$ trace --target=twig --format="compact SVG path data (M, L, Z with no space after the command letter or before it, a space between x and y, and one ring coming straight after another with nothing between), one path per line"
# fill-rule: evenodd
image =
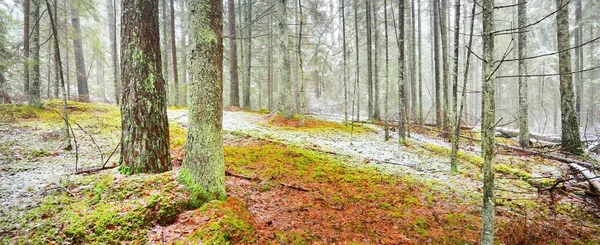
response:
M76 122L74 122L79 128L81 130L87 135L89 136L93 143L96 147L99 153L101 158L101 162L99 163L103 164L103 168L104 166L104 156L102 152L101 148L96 142L92 135L85 130L84 130L82 126Z
M256 177L250 177L242 175L237 174L230 171L225 171L226 176L228 176L245 179L251 181L262 181L260 178ZM312 190L299 186L297 186L285 183L279 183L281 186L297 190L306 192L310 192Z

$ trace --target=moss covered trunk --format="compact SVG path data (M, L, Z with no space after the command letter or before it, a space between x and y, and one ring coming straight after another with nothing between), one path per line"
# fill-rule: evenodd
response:
M80 24L78 0L77 2L76 0L71 8L71 22L74 33L73 34L73 44L75 59L76 71L78 94L78 101L89 102L89 91L87 79L87 74L85 64L85 60L83 51L82 36Z
M579 130L579 122L575 106L572 76L573 76L571 66L571 52L559 52L559 59L560 83L561 109L562 141L561 142L563 149L576 154L580 154L583 152L581 147L582 147ZM557 20L557 30L558 50L565 50L569 49L570 45L568 6L569 1L565 0L556 0L556 7L558 11L556 16Z
M38 24L35 24L33 27L31 37L31 43L30 76L31 82L28 93L28 100L30 106L39 107L41 106L40 97L40 28ZM31 3L32 5L30 11L30 18L37 22L39 18L40 14L40 0L32 0Z
M222 129L222 96L223 84L222 65L223 57L222 34L222 2L218 0L188 0L188 8L191 14L189 20L190 25L191 59L190 71L192 79L189 84L188 90L189 112L189 125L185 149L186 153L183 162L180 177L194 190L199 190L204 193L210 198L216 198L225 196L225 176Z
M122 146L121 150L123 167L127 173L158 173L172 169L169 159L169 138L168 123L166 111L166 100L165 83L161 73L161 53L159 43L158 10L158 2L150 0L122 0L121 59L122 102L121 106L122 128Z

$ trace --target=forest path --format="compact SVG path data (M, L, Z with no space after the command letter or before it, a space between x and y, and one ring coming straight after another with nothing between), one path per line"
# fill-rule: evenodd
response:
M254 137L279 141L286 144L309 148L315 148L324 151L352 157L358 161L347 164L362 165L367 164L378 169L383 172L413 177L417 179L433 181L440 184L447 191L464 196L471 196L479 191L482 182L459 175L451 174L448 159L427 154L419 154L418 150L411 146L405 147L399 145L395 136L389 141L384 141L384 133L381 127L373 125L363 125L369 127L374 133L364 133L352 136L346 133L337 131L327 132L311 132L273 127L264 125L268 115L259 114L255 113L224 111L223 118L223 129L226 131L250 135ZM169 118L186 126L188 121L187 111L186 110L169 111ZM413 133L411 138L417 141L436 144L446 148L451 146L446 142L429 138L425 136Z

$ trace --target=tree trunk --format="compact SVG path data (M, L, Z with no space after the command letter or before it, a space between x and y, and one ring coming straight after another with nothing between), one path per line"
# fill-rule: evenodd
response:
M518 24L519 28L518 35L518 59L519 57L518 66L520 76L519 79L519 110L518 114L519 122L519 143L521 147L528 147L529 145L528 107L528 79L523 75L527 75L527 63L524 59L527 55L527 35L525 26L527 23L527 4L526 0L519 0L518 11Z
M239 83L238 79L237 48L236 32L235 13L235 5L234 0L228 0L228 11L229 31L230 39L229 37L230 45L230 105L232 106L239 107Z
M583 153L579 130L579 122L576 111L574 107L574 96L571 69L571 57L570 52L560 52L559 57L560 85L561 109L562 141L563 149L575 154L581 154ZM557 30L558 50L567 50L570 46L570 42L568 8L568 1L564 0L556 0L557 13L556 17L557 25Z
M297 47L298 63L298 67L300 71L299 87L299 98L300 108L299 112L301 116L300 126L304 126L305 116L305 109L306 105L304 89L305 88L304 83L304 73L301 47L302 41L303 26L304 26L302 6L302 1L298 0L298 4L297 8L299 12L299 25L298 34Z
M448 117L449 113L449 70L448 51L449 47L448 42L448 37L447 30L448 26L446 8L447 10L447 0L441 0L440 17L441 43L442 47L442 51L443 77L443 127L445 136L446 138L448 135L450 126Z
M24 22L23 31L23 38L24 60L23 65L24 63L23 89L24 89L23 93L24 97L29 95L29 82L30 77L29 68L30 59L29 61L30 49L30 0L24 0L23 3Z
M171 45L172 66L173 70L173 81L174 89L173 87L174 100L173 104L177 105L181 105L179 103L179 85L178 81L177 58L176 44L175 23L175 13L174 0L170 0L170 19L171 39L170 37Z
M399 31L398 52L398 99L399 104L398 105L399 115L398 126L399 144L404 145L406 144L405 125L406 117L405 100L405 87L404 72L405 68L404 55L404 41L405 37L404 28L404 14L405 0L400 0L399 4L398 27Z
M344 124L347 125L348 121L348 96L347 73L347 56L346 37L346 33L345 10L345 0L340 0L341 9L342 29L342 34L343 62L343 80L344 102Z
M422 51L421 42L422 44L421 35L421 0L417 0L418 11L417 18L418 18L417 23L418 23L417 30L417 37L418 45L417 43L418 53L418 96L417 102L418 104L418 121L421 126L424 122L423 113L423 89L422 66Z
M355 68L356 66L356 76L355 83L354 87L355 87L354 91L355 95L353 101L356 101L356 121L360 121L360 82L359 84L360 76L359 51L359 36L358 31L359 33L358 24L358 10L357 10L359 5L357 0L355 0L354 7L354 16L355 38L356 61Z
M451 141L452 143L451 166L451 172L458 172L457 163L457 155L458 151L459 139L458 135L460 131L460 115L458 111L458 99L457 95L458 91L458 78L459 56L459 48L460 42L459 38L460 26L460 0L455 0L455 7L454 37L453 58L454 62L453 66L452 89L452 112L450 126L454 125ZM463 91L466 90L466 86L463 86ZM462 79L466 79L466 77Z
M581 44L582 38L582 0L575 0L575 20L574 37L575 41L574 45L577 46ZM575 78L576 96L575 100L575 107L578 118L581 119L582 117L581 110L582 106L583 90L583 73L579 72L574 74ZM583 60L582 47L577 47L579 48L575 48L575 70L579 71L583 69Z
M441 129L442 126L442 117L441 104L442 100L441 95L442 91L440 77L440 54L439 45L440 41L439 30L440 26L439 9L439 0L432 0L433 4L433 13L434 18L433 29L432 34L434 38L433 46L434 54L434 65L435 87L435 98L434 102L435 106L436 126Z
M273 111L275 107L274 102L274 96L273 71L273 30L272 25L273 21L272 18L272 14L269 15L268 36L268 45L267 70L268 76L267 80L268 94L268 107L269 111Z
M374 120L373 107L373 72L372 51L373 47L372 43L371 12L370 0L365 0L366 16L366 36L367 66L367 82L368 104L368 120Z
M222 71L223 52L222 43L222 0L188 0L188 8L190 12L190 42L192 48L190 69L192 78L189 91L190 113L190 122L187 135L186 152L179 175L192 189L197 188L210 198L222 198L226 195L225 182L225 173L222 130Z
M56 25L55 12L56 14L56 7L54 14L51 10L49 0L45 0L49 15L51 24L51 29L53 34L54 40L54 56L59 68L58 71L61 83L62 88L63 106L63 116L65 123L65 144L66 142L65 150L71 150L72 146L71 144L69 127L68 120L67 99L67 95L65 87L65 82L62 69L62 65L60 55L60 45L58 37L58 33Z
M40 14L40 0L32 0L31 3L32 3L30 15L30 18L36 21L36 23L33 28L31 38L31 69L30 73L31 77L31 83L29 89L29 95L28 97L29 105L35 107L41 107L40 93L40 49L39 24L37 24Z
M188 54L187 49L187 43L188 31L187 24L188 26L187 17L187 10L186 1L181 1L179 7L180 5L180 23L182 27L182 36L180 40L180 46L179 44L180 55L181 79L179 80L181 84L180 89L180 100L179 104L183 106L187 106L187 83L188 85L187 76L187 58Z
M410 117L414 120L417 115L417 100L416 67L416 42L415 27L416 23L415 18L414 1L416 0L411 0L410 5L411 16L410 19L410 50L409 54L410 58L410 62L409 66L410 70L410 84L411 110Z
M384 110L384 129L385 133L384 136L384 140L387 141L390 139L389 128L389 122L388 124L389 116L389 58L388 35L388 27L387 0L384 0L384 26L385 62L385 87Z
M160 36L162 54L162 66L163 78L165 82L165 87L167 98L166 96L166 101L167 105L173 104L171 102L172 91L169 91L169 58L169 45L168 39L169 41L169 33L167 28L169 24L167 12L167 0L162 0L161 5L162 18L162 22L158 25L162 27L162 32Z
M251 109L251 95L250 91L251 81L252 54L252 0L247 0L247 4L246 21L245 20L247 31L247 35L246 62L245 66L246 70L245 75L243 90L243 107L247 109Z
M86 102L90 102L86 68L82 43L82 35L80 26L80 22L78 6L78 2L76 0L71 8L71 23L74 31L73 36L73 43L75 59L76 71L77 79L78 97L78 101Z
M377 1L372 1L373 8L372 9L373 15L374 37L374 76L373 107L373 120L381 120L380 111L380 99L379 92L380 94L379 77L379 54L378 50L379 46L379 40L380 32L379 34L377 15L378 17Z
M59 88L60 83L60 79L59 70L60 69L58 60L60 56L57 56L55 53L54 56L54 68L55 72L54 85L54 98L59 98L59 94L60 86ZM55 2L53 5L53 14L56 15L58 8L58 2ZM52 20L52 21L56 22L56 20ZM54 49L54 45L53 43L53 47ZM57 51L52 51L55 52Z
M165 83L161 73L161 54L159 37L158 8L158 1L148 0L122 0L121 56L121 80L123 84L121 109L122 127L121 156L124 172L129 174L144 173L159 173L172 169L169 157L169 134L166 110L166 98Z
M114 2L116 0L107 0L106 2L107 14L109 29L110 42L111 50L111 54L113 73L113 82L115 103L119 106L121 97L120 96L121 88L119 80L119 65L118 58L119 56L117 48L116 21L116 14Z
M495 80L494 74L494 38L493 34L494 30L494 0L482 0L483 16L483 65L482 94L483 98L482 105L482 114L483 116L481 125L482 131L482 151L484 159L483 173L484 171L483 196L482 225L481 242L482 245L494 245L494 225L495 207L494 192L495 162L495 140L494 136L495 126L495 88L494 84Z
M290 119L294 116L293 111L293 101L291 87L290 59L289 48L289 29L287 23L287 5L286 7L287 0L278 0L276 4L277 10L277 15L279 35L278 41L279 63L278 65L279 69L279 81L281 85L279 88L279 110L283 113L286 118Z

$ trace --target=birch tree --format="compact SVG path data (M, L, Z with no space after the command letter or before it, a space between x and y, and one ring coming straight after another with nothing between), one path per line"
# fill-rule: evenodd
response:
M527 61L524 59L527 55L527 30L526 26L527 18L527 4L526 0L519 0L518 11L518 56L519 84L519 108L518 112L519 138L519 143L521 147L528 147L529 145L528 107L528 80L526 76L527 72Z

